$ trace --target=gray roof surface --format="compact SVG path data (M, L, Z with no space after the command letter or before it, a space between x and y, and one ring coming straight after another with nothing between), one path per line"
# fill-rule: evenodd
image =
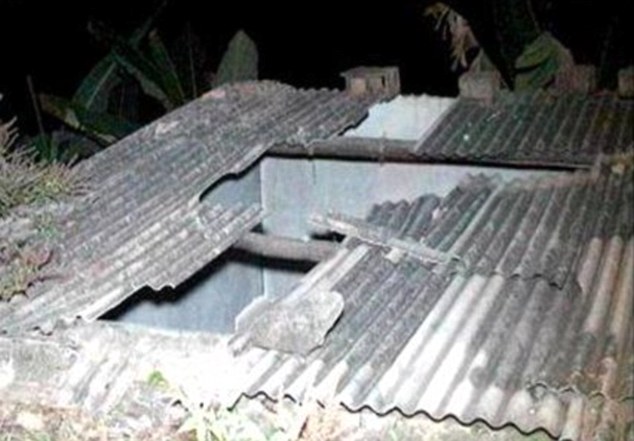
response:
M262 214L258 206L242 206L239 200L229 206L212 205L200 196L223 176L241 171L256 161L268 148L279 143L307 144L314 140L328 138L363 118L370 103L356 100L341 92L324 90L300 90L275 82L253 82L224 87L216 90L152 123L79 165L79 173L87 178L92 190L59 225L60 245L54 279L35 287L28 300L0 305L0 331L23 331L38 327L47 329L58 320L95 319L144 286L158 290L166 286L176 286L208 263L261 220Z
M144 385L150 373L157 370L172 382L204 395L213 393L226 402L242 394L340 402L350 409L369 408L381 414L397 409L408 415L423 412L436 419L451 415L464 422L483 420L494 427L512 424L527 432L541 428L564 440L596 439L622 432L633 421L627 407L634 396L634 328L631 323L634 303L634 244L631 199L634 183L632 171L598 175L580 174L558 179L520 180L505 185L481 176L471 178L444 198L427 194L411 202L377 204L365 221L351 222L345 248L310 272L282 302L328 291L339 293L345 301L344 311L321 347L304 357L249 346L245 335L236 337L154 330L98 322L59 330L51 338L0 337L0 386L5 400L27 400L52 406L78 406L96 415L154 415L162 394ZM568 205L589 218L577 246L582 250L560 287L542 273L503 273L453 252L448 260L417 253L415 245L429 240L426 251L440 248L432 239L443 225L453 225L442 234L451 238L445 250L472 249L464 246L484 231L506 231L489 223L495 198L517 198L517 191L534 195L545 189L555 201L558 189L573 190L591 188L596 211ZM539 226L513 222L513 233L503 233L509 243L525 234L528 243L551 243L556 234L538 240ZM560 204L547 204L536 225L546 224L550 210L560 211ZM494 235L480 255L497 248L501 240ZM347 220L339 216L333 224L342 226ZM240 320L250 320L248 310ZM127 417L116 424L132 421Z
M580 94L566 94L558 96L542 91L534 93L501 95L491 106L472 99L460 98L438 122L413 148L416 155L434 161L457 161L528 165L588 166L594 163L598 155L610 155L634 151L634 102L610 94L589 96Z
M247 394L277 397L288 395L300 400L310 395L340 402L352 410L368 407L381 414L397 408L408 416L422 411L436 419L451 415L464 422L483 420L495 427L512 424L527 432L541 428L562 439L581 439L596 428L597 402L601 402L604 419L634 396L634 327L632 323L634 300L634 214L634 173L616 167L613 173L582 173L559 178L518 180L506 185L481 176L471 178L442 199L429 195L410 202L387 203L374 208L365 222L358 222L348 229L359 231L347 240L348 248L317 267L281 302L323 291L335 291L344 297L344 312L321 346L305 358L249 346L248 330L234 341L235 349L257 360ZM407 251L416 244L450 255L449 261ZM247 329L252 311L246 310L241 317L242 329ZM390 239L381 246L381 237Z
M172 387L178 387L194 401L217 403L236 399L240 392L231 388L240 370L227 348L225 337L204 333L169 331L98 321L90 324L81 324L46 337L39 336L14 338L0 335L0 388L3 405L13 402L30 403L53 408L79 408L96 418L106 418L119 433L135 432L140 426L151 430L165 423L172 403L177 396L176 392L150 382L152 374L157 374Z
M234 358L228 345L228 337L204 333L161 330L125 324L97 321L63 330L45 338L21 336L19 340L0 335L0 416L0 430L11 433L22 424L32 430L28 424L40 411L53 417L48 430L55 431L70 420L60 411L80 410L99 423L100 435L113 439L148 438L148 434L160 434L150 439L173 439L187 414L176 402L184 397L189 402L228 406L241 395L241 387L250 376L252 360L242 357ZM490 430L482 424L466 427L449 418L441 422L419 415L415 418L404 418L396 412L386 417L369 412L351 413L340 407L292 406L289 399L276 403L241 399L232 411L258 425L263 433L283 428L291 439L298 422L304 421L308 410L312 419L316 412L336 413L338 417L323 426L310 420L300 439L325 439L350 440L387 439L395 434L399 439L478 440L518 441L522 436L515 430ZM76 417L70 417L76 433L87 436ZM31 419L22 418L23 413L6 413L13 407L26 410ZM322 430L333 425L339 430ZM164 431L165 427L171 427L170 436ZM545 439L540 433L538 439Z

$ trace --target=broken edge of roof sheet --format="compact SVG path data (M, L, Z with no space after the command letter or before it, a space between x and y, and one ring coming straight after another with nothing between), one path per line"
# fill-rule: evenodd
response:
M250 396L262 393L274 398L290 396L300 401L310 397L339 402L354 410L368 407L381 414L397 409L409 416L421 411L437 419L453 416L466 423L482 419L494 427L512 424L526 432L542 429L561 439L589 439L634 400L632 377L634 336L632 321L634 294L634 217L632 211L634 173L630 171L597 175L583 174L560 179L524 180L490 188L480 177L459 187L436 204L425 201L392 204L391 209L377 207L368 219L414 237L435 248L464 250L464 258L477 270L436 272L404 252L349 239L348 248L317 267L288 295L291 299L323 291L335 291L344 297L344 312L322 346L304 358L249 346L248 331L234 340L235 350L256 361L246 393ZM551 273L526 277L493 271L505 258L533 269L555 242L565 253L547 261L567 263ZM431 217L422 212L437 204ZM411 213L414 205L420 213ZM559 279L562 270L568 276Z
M152 123L79 165L78 170L88 181L93 190L62 223L58 260L53 271L55 277L37 287L29 299L16 303L0 305L0 331L17 332L35 328L48 329L59 320L72 321L78 317L94 320L145 285L155 289L179 284L214 258L260 221L263 214L257 206L243 207L237 202L232 206L212 205L200 196L224 175L240 172L256 161L268 148L280 143L305 145L335 135L365 117L370 102L357 100L343 92L327 90L300 90L278 83L265 81L237 84L214 90Z
M473 99L462 98L452 105L430 130L412 148L413 154L431 161L462 161L533 166L591 167L599 156L609 156L634 152L634 102L610 94L596 95L570 94L557 95L540 91L535 93L516 93L502 94L491 104L486 104Z

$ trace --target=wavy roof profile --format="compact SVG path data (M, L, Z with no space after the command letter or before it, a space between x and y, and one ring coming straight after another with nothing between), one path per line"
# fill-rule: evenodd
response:
M428 194L412 202L386 203L375 207L366 220L348 227L347 249L314 269L281 303L325 291L338 292L344 299L343 313L322 344L305 358L250 346L248 330L249 309L241 317L244 334L234 340L234 348L253 361L253 381L245 388L249 396L262 393L272 397L290 396L301 401L309 396L340 402L350 409L370 408L381 414L397 409L409 416L421 411L437 419L452 415L464 422L483 420L496 428L511 423L527 433L542 428L557 438L577 440L601 430L612 430L608 425L627 414L626 401L634 399L634 328L632 320L634 305L634 213L634 172L618 168L596 175L583 173L557 178L518 180L506 185L482 176L472 177L442 199ZM416 252L416 244L451 256L444 260Z

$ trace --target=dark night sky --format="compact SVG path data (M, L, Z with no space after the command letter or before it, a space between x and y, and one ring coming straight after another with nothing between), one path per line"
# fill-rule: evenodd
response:
M357 65L396 65L400 66L404 93L456 94L456 73L451 72L448 48L433 30L432 22L423 17L424 2L415 0L393 0L378 6L373 2L353 0L326 0L290 3L230 1L224 2L202 2L190 0L172 0L159 21L159 32L167 40L190 22L195 32L204 40L210 59L218 61L229 39L238 29L243 28L257 44L260 56L260 77L284 81L299 86L342 87L338 72ZM14 111L22 118L22 126L32 127L32 117L25 79L27 74L32 75L37 90L69 97L90 68L107 51L86 32L87 20L98 19L125 33L142 23L159 2L155 0L99 0L82 2L22 0L0 0L0 38L3 43L2 68L0 72L0 93L6 95L0 107L0 116ZM576 57L582 61L592 61L597 58L610 14L610 7L597 8L598 0L563 0L552 13L565 44L572 45ZM574 9L574 19L567 16L569 9Z

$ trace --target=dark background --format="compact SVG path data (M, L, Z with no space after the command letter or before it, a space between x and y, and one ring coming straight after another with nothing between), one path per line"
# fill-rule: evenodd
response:
M393 0L382 3L351 0L288 3L231 1L211 2L171 0L158 21L159 34L169 43L188 22L203 41L210 61L209 69L214 70L231 36L242 27L258 46L260 77L280 80L297 86L342 87L341 71L359 65L399 65L404 93L450 95L457 94L457 73L452 71L448 46L434 30L434 22L424 16L425 1L409 0ZM34 131L33 113L25 78L31 74L36 91L70 97L86 73L108 51L86 31L88 20L103 21L124 35L139 26L161 2L153 0L98 0L81 2L21 0L0 0L0 40L2 47L0 70L0 91L4 96L0 109L0 118L17 113L22 131ZM598 63L609 26L616 35L615 62L620 67L632 63L631 44L631 16L626 2L587 0L544 1L545 6L538 11L547 25L560 40L572 50L577 62Z

